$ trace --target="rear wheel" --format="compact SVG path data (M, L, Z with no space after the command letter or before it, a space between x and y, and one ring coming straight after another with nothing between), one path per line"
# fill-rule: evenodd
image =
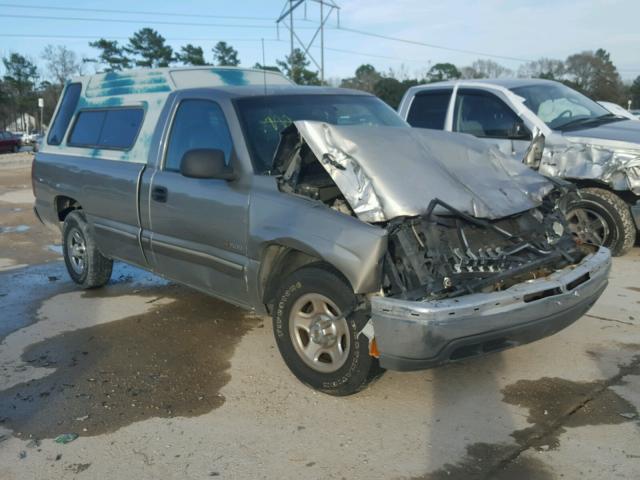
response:
M76 210L68 214L63 224L63 252L66 268L72 280L83 288L88 289L101 287L109 281L112 271L113 261L103 255L98 249L84 217L80 211Z
M18 145L14 145L12 149L13 154L14 153L18 153L20 148Z
M571 231L579 242L608 247L614 256L625 255L635 244L636 231L629 207L623 200L614 193L600 188L585 188L580 190L581 198L571 205L566 215Z
M304 383L325 393L338 396L350 395L359 391L383 372L376 359L369 355L369 339L359 333L369 319L360 312L348 313L355 306L355 297L350 287L338 274L319 265L313 265L301 269L293 273L284 281L277 295L273 317L274 332L277 344L285 362L295 376Z

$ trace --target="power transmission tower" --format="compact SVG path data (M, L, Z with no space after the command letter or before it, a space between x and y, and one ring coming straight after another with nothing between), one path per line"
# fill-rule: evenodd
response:
M294 48L294 43L297 42L303 50L305 55L316 65L320 72L321 81L324 82L325 75L324 60L324 36L325 24L335 10L339 27L340 21L340 7L332 0L286 0L280 15L276 21L278 27L282 24L289 30L290 36L290 55L293 55ZM306 20L307 14L307 5L310 1L319 5L320 19L320 24L313 34L309 42L306 45L296 33L294 27L294 12L299 6L304 6L304 15ZM320 62L316 61L315 57L310 53L310 49L319 35L320 45Z

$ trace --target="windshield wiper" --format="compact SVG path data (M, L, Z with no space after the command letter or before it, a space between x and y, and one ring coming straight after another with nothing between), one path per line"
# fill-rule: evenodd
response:
M580 126L585 126L593 124L600 124L609 122L614 121L623 120L624 118L616 115L612 113L608 113L597 117L593 117L579 118L565 123L555 128L563 131L568 128Z

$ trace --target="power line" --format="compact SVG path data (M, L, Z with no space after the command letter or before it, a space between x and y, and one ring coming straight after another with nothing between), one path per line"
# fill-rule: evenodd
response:
M36 5L27 5L8 3L0 3L0 7L27 9L38 9L64 11L78 11L98 13L130 14L196 18L209 18L264 21L274 21L268 17L232 16L151 11L84 8ZM230 28L263 29L272 28L272 25L228 24L164 21L160 20L146 20L82 17L60 17L41 15L20 15L3 13L1 17L18 18L25 18L46 20L102 22L133 24L149 24ZM521 62L529 62L533 60L479 51L456 48L409 39L387 35L341 26L333 27L328 26L324 28L391 41L418 46L485 57ZM8 34L0 33L0 37L33 38L82 38L93 39L93 36L51 35L21 34ZM366 56L374 58L400 59L394 56L388 56L331 48L327 47L327 50L343 53ZM199 39L195 38L173 38L167 40L178 41L208 41L208 38ZM626 69L617 69L622 72L636 72L640 69ZM316 28L300 26L296 29L305 29L310 30ZM128 37L108 37L114 39L128 39ZM281 41L277 39L264 39L270 42ZM245 39L235 39L227 41L245 41ZM260 41L259 39L253 40L246 39L246 41ZM419 60L405 60L409 61L421 61ZM312 20L303 19L308 22Z
M409 62L432 63L428 60L422 60L402 58L395 56L388 56L363 52L359 52L355 51L329 47L325 47L325 50L341 53L349 54L368 57L385 59L392 60L397 60Z
M94 35L47 34L2 33L0 33L0 38L4 37L13 38L32 38L52 40L61 39L94 40L98 37ZM422 63L431 63L427 60L402 58L395 56L389 56L351 50L329 47L325 46L325 50L340 53L358 56L400 61ZM277 43L286 43L283 39L271 38L224 38L228 42L261 42L261 41ZM166 41L186 41L195 42L216 41L213 38L169 37ZM99 38L105 38L109 40L129 40L130 37L124 36L102 36Z
M269 25L229 24L190 22L183 22L156 20L144 20L126 19L83 17L59 17L44 15L29 15L3 14L2 17L19 18L26 18L40 20L74 21L95 22L101 22L129 24L149 24L183 26L196 26L207 27L230 28L265 29L273 27ZM455 52L514 61L525 62L529 62L532 60L515 57L500 55L477 51L454 48L409 39L405 39L341 26L337 27L327 27L324 28L347 32L392 41L419 46ZM315 30L317 27L312 27L298 26L297 29ZM0 4L0 6L7 4Z
M15 18L23 18L41 20L79 21L86 22L114 23L133 24L139 25L144 24L187 26L215 27L224 28L242 28L265 29L274 29L275 25L270 25L232 24L212 23L182 22L155 20L144 20L124 19L106 18L84 17L60 17L41 15L28 15L6 14L2 13L2 17ZM298 27L310 30L316 27Z
M352 33L393 41L425 47L450 51L455 52L469 54L493 58L523 62L529 62L533 60L522 58L493 54L477 51L448 47L440 45L432 44L419 41L384 35L376 33L359 30L341 26L335 30L341 31L340 30Z
M96 40L96 38L104 38L110 40L129 40L129 36L106 36L86 35L58 34L0 33L0 37L17 38L61 39ZM400 58L396 56L389 56L330 47L325 47L326 50L335 52L367 57L415 62L420 62L424 63L429 62L424 60ZM224 38L228 42L261 42L263 39L265 42L286 43L283 39L271 38ZM190 41L194 42L199 41L213 41L217 40L213 38L175 37L167 37L166 41Z
M202 14L193 14L174 12L140 11L132 10L102 9L91 8L73 7L48 6L40 5L29 5L6 3L0 3L0 7L43 10L66 11L78 11L96 13L112 13L129 15L130 14L165 16L175 17L206 18L233 19L238 20L253 20L273 22L273 18L269 17L241 16L233 16Z
M33 38L54 40L62 39L94 40L97 38L105 38L109 40L129 40L130 37L124 36L114 36L108 35L104 36L88 35L50 34L35 34L13 33L0 33L0 38L4 37L11 38ZM420 59L412 59L395 56L390 56L324 46L325 50L334 52L366 57L417 63L432 63L428 60ZM166 41L177 41L200 42L215 41L215 38L203 37L199 38L193 37L167 37ZM262 41L262 38L224 38L228 42L248 42L257 43ZM618 68L618 72L631 73L640 72L640 67L638 68ZM274 38L265 38L264 42L281 43L285 43L285 40Z
M110 40L129 40L131 36L114 36L108 35L104 36L90 35L49 34L35 34L13 33L0 33L0 37L23 38L61 39L68 39L95 40L99 38L104 38ZM187 37L169 37L164 40L171 41L215 41L216 39L212 37L203 37L199 38ZM262 38L225 38L225 41L230 42L240 42L244 41L251 42L260 42ZM265 37L264 42L283 42L283 40L266 38Z

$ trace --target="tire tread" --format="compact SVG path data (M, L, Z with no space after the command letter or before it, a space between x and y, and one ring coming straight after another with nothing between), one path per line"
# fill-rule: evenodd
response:
M610 248L613 256L620 256L628 253L635 244L636 236L636 227L628 205L625 201L613 192L602 188L591 187L581 189L580 192L584 194L588 194L599 199L603 203L616 213L614 216L617 223L619 223L618 228L621 233L614 243Z

